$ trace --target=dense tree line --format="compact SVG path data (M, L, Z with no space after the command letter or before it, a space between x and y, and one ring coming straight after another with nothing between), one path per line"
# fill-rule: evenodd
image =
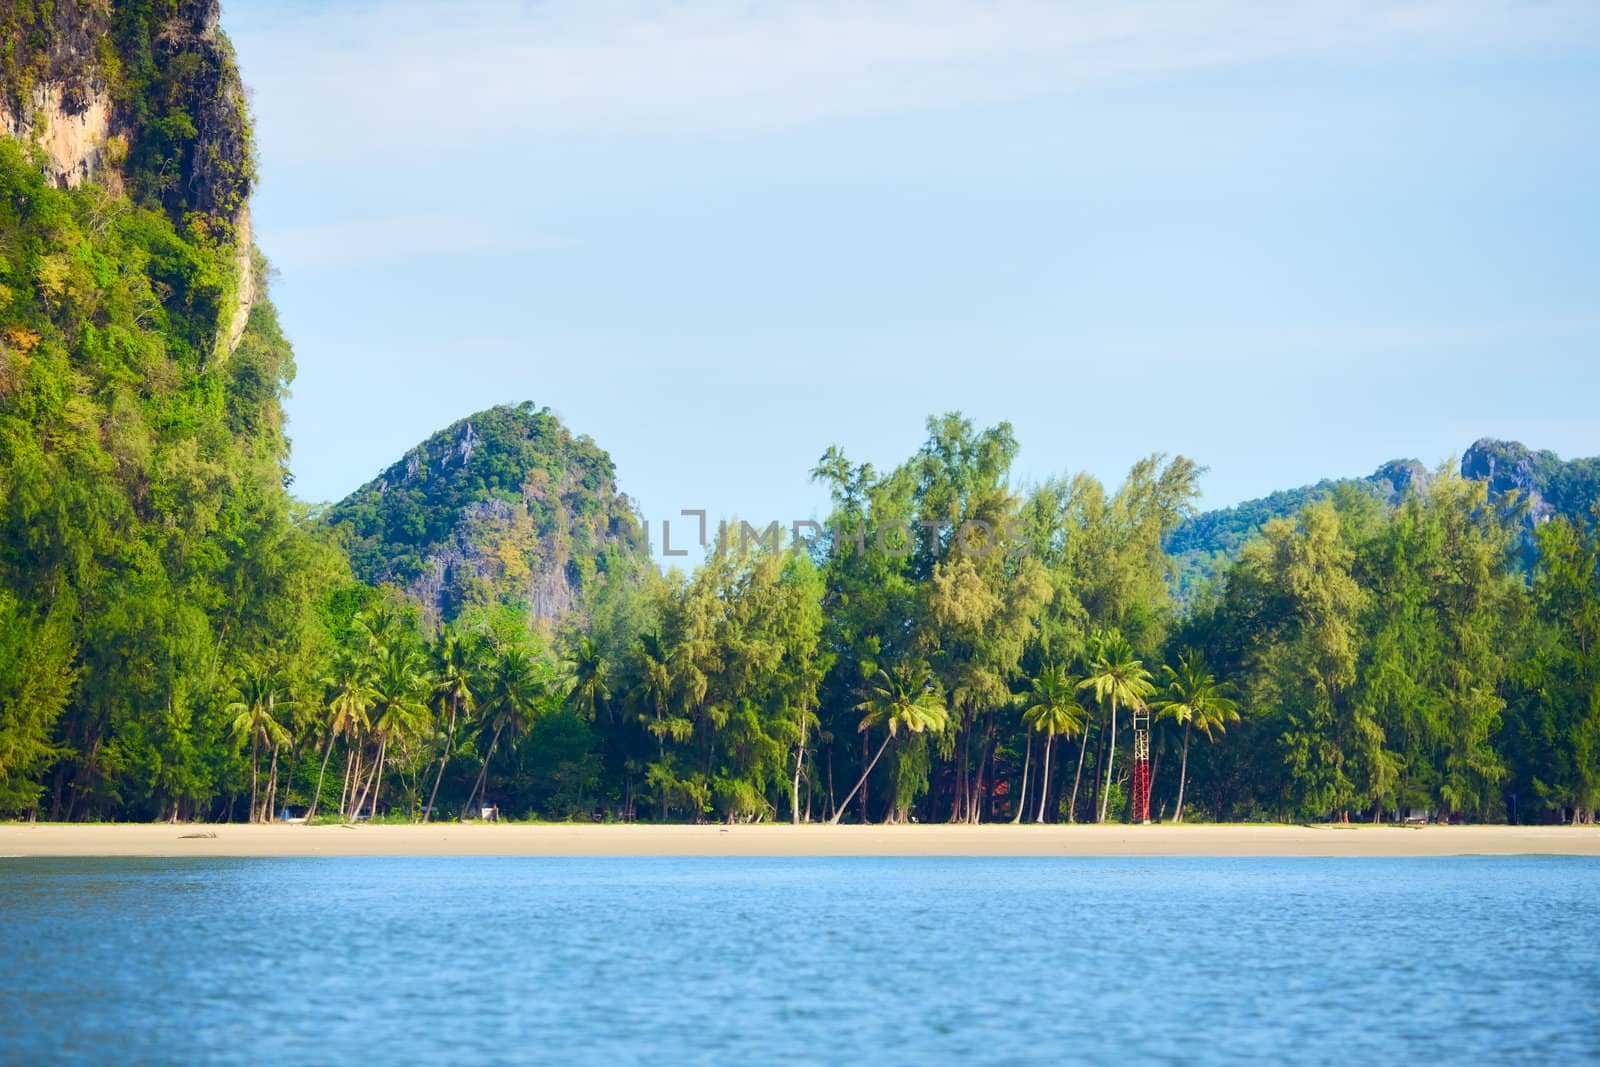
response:
M1600 790L1600 542L1595 523L1554 519L1539 528L1536 570L1519 569L1519 506L1445 470L1394 509L1353 490L1271 523L1186 611L1171 605L1162 539L1192 504L1198 470L1186 459L1141 461L1114 493L1084 474L1019 491L1009 480L1016 444L1007 425L979 431L954 414L930 421L927 443L904 464L883 473L830 449L814 470L835 501L822 538L775 542L771 532L729 526L692 573L645 571L604 581L564 629L538 629L516 604L482 605L439 627L400 592L350 584L335 565L306 579L301 639L243 642L167 652L152 632L119 661L141 686L72 648L47 616L29 616L7 600L6 632L34 635L9 661L8 693L56 694L66 713L45 733L6 721L7 810L58 817L453 818L490 806L512 816L670 820L1080 822L1127 818L1133 709L1153 713L1154 811L1165 819L1392 819L1416 808L1473 819L1591 818ZM19 764L17 740L30 736L35 754ZM159 665L195 663L199 678Z
M485 494L561 500L496 544L497 580L473 583L452 612L353 580L348 551L373 553L372 532L310 515L290 498L280 399L294 368L270 302L259 292L236 347L224 335L240 294L235 234L217 218L140 190L149 168L134 167L129 190L53 188L21 144L0 140L0 815L57 819L454 817L490 806L511 815L679 820L1086 821L1127 817L1132 713L1154 714L1155 813L1167 819L1389 818L1416 809L1475 819L1593 818L1600 781L1600 515L1556 516L1529 528L1517 496L1442 470L1395 502L1348 484L1262 526L1203 588L1175 603L1171 534L1192 513L1199 470L1187 459L1146 458L1113 490L1083 473L1020 487L1011 476L1018 445L1008 425L979 430L956 414L930 420L925 445L887 471L828 449L812 472L833 503L811 534L733 524L689 574L641 565L602 453L583 440L576 472L553 452L493 451L550 421L532 408L504 409L473 468L453 436L430 478L457 512ZM513 593L528 550L559 562L579 600L555 625ZM407 483L401 526L426 529L433 496ZM606 566L584 566L582 546L607 546ZM609 503L596 510L582 494L604 488Z

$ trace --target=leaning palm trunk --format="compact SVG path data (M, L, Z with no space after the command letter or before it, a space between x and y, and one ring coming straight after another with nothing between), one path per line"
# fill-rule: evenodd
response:
M1117 701L1114 694L1111 701L1108 741L1106 779L1105 788L1102 792L1097 822L1105 823L1114 766L1116 731Z
M380 743L374 770L374 780L372 789L371 804L369 812L369 818L375 818L378 801L383 782L382 773L385 761L387 740L385 737Z
M1024 769L1016 808L1016 812L1012 820L1013 825L1019 824L1025 811L1027 794L1029 764L1031 757L1031 744L1032 730L1027 732Z
M1040 780L1040 801L1038 815L1036 819L1036 823L1043 823L1046 812L1046 807L1050 786L1050 758L1054 734L1050 733L1047 737L1042 773Z
M275 798L277 778L277 766L278 746L274 744L270 765L268 786L263 801L260 821L264 823L270 821L270 814Z
M452 709L447 734L447 742L446 749L440 760L440 764L427 806L423 813L423 822L427 823L430 819L445 768L453 749L453 738L457 714L456 702L453 698L451 703Z
M848 808L851 801L858 791L862 789L892 738L893 734L887 735L855 786L839 806L829 824L837 825ZM863 812L863 823L867 822L865 812Z
M324 781L326 769L336 737L331 733L327 743L319 771L316 789L313 795L311 804L306 817L308 825L315 815L320 802L321 793Z
M347 756L346 779L340 802L340 816L346 816L360 786L361 778L361 746L358 742L352 746Z
M1069 823L1076 823L1076 805L1085 759L1088 735L1089 731L1087 722L1085 722L1080 745L1080 754L1074 779L1073 788L1069 805Z
M469 800L467 810L469 814L473 809L473 802L479 800L486 787L486 778L492 757L504 726L503 722L496 730L493 736L479 776Z
M257 811L259 766L259 736L252 738L252 784L250 814L250 821L255 823Z
M1184 739L1180 768L1180 787L1177 795L1176 808L1173 821L1181 824L1183 817L1183 807L1186 782L1186 769L1189 746L1191 722L1186 720L1185 724Z
M364 809L370 794L375 786L377 777L381 770L382 743L381 742L371 767L367 771L364 783L360 781L360 776L358 771L358 783L359 787L355 802L352 807L352 815L359 817Z

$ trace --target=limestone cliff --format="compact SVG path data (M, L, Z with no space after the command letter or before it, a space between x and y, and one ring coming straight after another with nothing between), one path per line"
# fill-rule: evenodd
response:
M1221 569L1269 519L1291 515L1309 504L1334 495L1342 485L1371 494L1387 506L1397 506L1412 491L1427 493L1433 474L1416 459L1392 460L1365 478L1331 479L1199 515L1180 524L1168 539L1166 549L1177 562L1176 588L1180 597L1188 595ZM1524 518L1524 562L1533 561L1532 528L1556 514L1572 516L1587 515L1600 500L1600 458L1564 461L1551 451L1533 451L1520 443L1482 438L1462 454L1460 473L1465 478L1487 482L1491 501L1505 501L1512 497L1528 506Z
M513 605L533 621L547 624L563 619L580 606L583 593L605 575L630 572L647 558L632 503L616 490L612 460L588 438L573 435L551 412L528 403L482 411L430 436L375 479L329 510L327 520L344 531L355 573L372 584L396 583L421 602L433 617L449 621L473 606Z
M49 181L62 189L91 183L161 205L176 222L184 222L233 248L236 303L218 334L218 344L230 353L237 348L256 294L254 255L247 202L254 174L245 96L231 47L219 26L219 0L13 0L0 6L0 132L31 146Z

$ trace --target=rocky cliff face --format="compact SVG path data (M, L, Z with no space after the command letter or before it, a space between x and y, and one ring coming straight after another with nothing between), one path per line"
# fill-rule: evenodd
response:
M1555 507L1543 497L1541 489L1546 480L1545 472L1541 470L1540 457L1519 442L1508 442L1482 437L1463 454L1460 473L1465 478L1487 482L1492 499L1503 499L1513 493L1528 504L1530 524L1536 524L1546 520L1556 512ZM1542 453L1548 459L1560 462L1552 453Z
M195 215L215 240L234 246L233 264L238 273L237 304L219 335L219 344L231 353L239 343L255 295L254 260L247 203L254 173L245 96L229 42L219 29L220 0L171 0L165 3L94 0L9 0L0 13L0 45L7 60L0 76L0 132L34 147L48 179L59 188L75 188L90 182L162 204L176 222Z
M1270 519L1295 514L1306 505L1334 495L1342 485L1372 494L1389 508L1400 504L1411 491L1427 493L1434 475L1418 460L1392 460L1365 478L1327 480L1203 514L1182 523L1169 538L1165 548L1177 560L1177 589L1180 597L1188 595L1219 570ZM1483 437L1462 455L1460 470L1464 478L1487 482L1491 500L1502 502L1512 497L1527 505L1523 558L1530 566L1534 558L1532 528L1555 515L1586 516L1600 501L1600 458L1564 461L1553 452L1532 450L1521 444Z
M557 623L580 606L583 593L603 576L629 573L647 559L631 502L616 490L611 459L590 440L574 436L547 410L526 404L493 408L457 422L418 445L376 479L330 509L327 521L345 530L355 573L372 584L395 583L417 599L434 618L449 621L475 606L514 605L533 622Z

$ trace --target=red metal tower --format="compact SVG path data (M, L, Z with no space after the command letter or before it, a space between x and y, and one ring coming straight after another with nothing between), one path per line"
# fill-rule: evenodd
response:
M1132 816L1135 823L1150 824L1150 796L1151 788L1150 769L1149 734L1150 719L1148 707L1138 706L1133 710L1134 753Z

